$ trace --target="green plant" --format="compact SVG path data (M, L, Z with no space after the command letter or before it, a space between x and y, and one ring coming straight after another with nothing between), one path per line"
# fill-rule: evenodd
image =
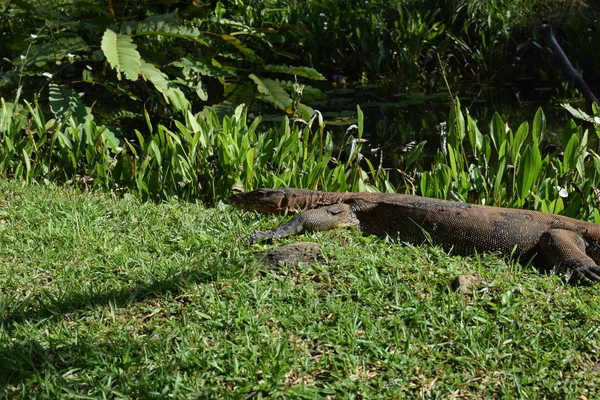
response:
M562 152L545 152L545 116L540 108L536 114L531 125L524 121L514 132L496 112L490 121L488 134L482 133L471 116L462 112L460 102L456 99L450 113L447 141L442 143L442 148L436 156L430 171L423 171L419 186L420 191L423 196L446 198L453 195L461 199L491 205L521 208L525 207L577 217L600 221L600 215L596 209L596 192L600 184L600 157L588 147L588 133L572 120L567 122L561 136ZM417 147L412 157L417 157L422 149ZM600 129L596 129L596 134L600 136Z
M260 116L248 124L247 107L239 105L231 116L220 117L210 107L198 115L184 110L184 122L174 121L174 131L163 124L154 124L146 112L148 135L143 135L140 130L135 129L135 139L119 139L110 129L87 118L88 114L77 115L66 112L48 121L38 104L25 102L25 107L1 99L0 126L0 172L2 176L26 181L61 182L72 183L83 188L98 188L120 191L135 191L144 199L162 199L176 196L183 199L200 198L213 201L227 196L233 187L241 185L246 188L291 186L345 191L392 190L387 174L383 169L374 167L362 154L363 114L358 107L357 137L348 136L335 157L333 140L318 112L307 122L297 119L290 121L286 116L278 129L263 128ZM50 106L58 110L65 100L57 86ZM345 162L341 161L343 153L348 150ZM72 104L75 110L80 105Z
M44 102L53 96L51 83L72 91L66 104L83 101L88 107L95 109L95 116L111 126L122 137L130 137L133 129L123 129L123 125L131 127L142 121L145 111L158 121L169 121L182 111L208 104L217 104L227 100L235 105L243 103L250 104L257 100L291 114L295 112L307 120L313 111L298 101L294 110L289 83L275 78L284 76L307 80L324 80L323 76L312 68L300 65L275 64L268 62L269 54L275 52L262 32L244 24L224 18L225 9L219 1L212 8L190 5L179 10L158 3L145 7L144 2L125 5L109 2L105 5L76 0L71 7L39 6L33 0L10 3L5 12L14 17L6 24L5 37L11 44L0 66L0 89L6 94L15 87L22 88L28 100L34 97ZM311 92L319 94L319 90L311 87ZM26 26L25 20L33 22Z
M600 288L564 285L557 275L543 274L488 254L462 258L428 246L404 246L391 239L364 237L354 229L306 234L306 239L322 244L325 261L294 266L261 266L254 253L264 247L248 245L246 238L253 230L269 228L278 223L272 218L223 207L204 207L196 202L170 201L156 204L99 193L84 193L64 187L35 185L27 186L1 180L0 191L0 397L173 398L349 398L461 397L466 398L599 398L596 365L598 361L600 310ZM459 274L478 274L488 283L483 289L467 294L452 293L448 284Z
M423 11L419 9L415 9L410 5L398 4L398 16L394 22L394 28L390 33L396 50L394 53L395 64L403 71L404 78L408 81L417 79L421 73L425 77L425 71L424 64L435 59L435 53L437 52L436 43L440 41L443 37L445 29L444 23L440 21L438 15L440 9Z

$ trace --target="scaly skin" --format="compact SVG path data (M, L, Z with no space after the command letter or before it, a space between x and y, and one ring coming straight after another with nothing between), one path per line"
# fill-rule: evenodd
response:
M234 206L241 209L251 211L257 211L263 213L278 213L302 211L327 205L337 204L353 198L368 196L366 193L349 193L327 192L290 188L282 189L260 189L250 192L240 193L229 197L229 202Z
M476 252L499 252L506 256L533 260L538 265L545 268L560 267L566 269L569 283L594 283L600 281L600 225L558 215L534 211L483 206L400 194L322 192L298 189L262 189L230 196L230 203L239 208L267 213L279 213L287 211L303 211L291 221L271 231L253 233L250 238L251 242L281 238L306 231L331 229L356 225L366 234L396 237L400 240L414 244L432 243L459 254L472 254Z

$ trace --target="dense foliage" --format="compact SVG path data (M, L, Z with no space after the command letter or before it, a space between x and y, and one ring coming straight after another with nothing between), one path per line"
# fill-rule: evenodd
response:
M232 111L236 104L258 104L254 112L276 109L295 117L309 118L313 110L305 105L325 97L321 81L374 83L380 87L378 95L387 98L406 89L425 91L439 88L444 74L449 81L519 82L519 91L526 91L544 82L558 88L563 77L553 56L534 30L545 19L553 25L567 53L590 81L598 81L600 62L593 44L600 40L594 4L532 0L509 1L421 0L365 0L333 1L241 0L210 3L183 1L134 1L126 2L70 0L62 3L40 0L8 1L0 12L3 39L0 45L0 95L11 101L16 88L22 88L26 100L39 99L46 113L73 114L80 120L91 113L121 135L132 135L133 127L143 122L145 111L161 123L176 117L182 109L200 110L206 105L213 105L220 115Z
M119 139L107 128L88 121L79 124L72 118L64 122L54 119L46 120L40 108L27 103L26 110L2 102L0 131L2 135L0 167L3 176L28 181L53 181L70 182L82 187L135 191L145 198L158 199L171 197L217 199L226 196L233 188L280 187L285 186L347 191L401 191L442 198L452 197L494 205L532 208L600 221L596 206L596 191L600 184L600 157L589 146L589 132L570 119L561 135L563 151L551 150L543 139L546 134L544 113L539 109L531 126L525 121L513 132L497 113L489 123L489 132L482 133L474 119L463 112L457 99L449 116L448 133L443 133L439 150L430 168L426 169L419 163L425 143L418 144L405 155L399 185L395 186L390 182L390 170L372 164L364 154L362 110L358 109L358 124L350 129L342 147L337 150L318 113L306 124L285 119L277 129L265 129L258 117L249 124L246 107L239 106L233 115L220 118L210 109L196 116L186 111L183 122L175 121L175 129L148 121L149 136L144 136L136 129L136 139ZM584 112L570 108L574 115L596 124L595 135L600 135L600 124Z
M498 114L492 118L489 131L482 131L455 99L448 121L450 130L432 164L423 163L423 142L405 154L397 172L371 160L373 155L365 146L362 112L358 108L355 123L342 138L334 138L321 114L308 105L327 96L320 88L307 85L328 79L341 88L347 80L384 83L389 91L410 87L425 91L444 81L452 91L453 81L483 77L492 82L536 65L538 76L549 77L554 70L542 42L525 38L535 30L537 9L555 24L567 51L574 46L586 53L589 66L597 65L596 55L579 44L591 40L597 31L574 29L577 23L590 23L594 10L586 5L547 4L536 0L476 2L441 0L436 2L410 1L237 1L209 3L160 1L119 3L73 1L58 5L51 2L19 0L7 3L2 13L3 53L7 55L0 64L0 90L3 94L0 127L0 175L30 182L68 182L84 188L101 188L115 191L132 190L149 199L200 197L214 202L236 187L295 186L336 190L395 190L439 197L450 196L498 205L525 206L575 215L578 208L586 219L593 217L589 207L596 186L597 155L588 150L589 134L570 121L561 137L564 157L543 152L544 116L539 110L531 129L524 123L513 133ZM526 52L545 58L543 67L531 60L517 62ZM274 113L279 113L278 124L265 124ZM568 19L556 17L569 10Z

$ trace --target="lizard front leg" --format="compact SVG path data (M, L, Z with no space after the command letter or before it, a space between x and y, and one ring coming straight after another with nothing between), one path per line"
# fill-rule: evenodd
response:
M308 231L326 230L351 226L355 226L359 224L358 220L348 204L342 203L305 211L296 216L293 220L274 229L269 231L256 231L250 235L250 242L254 243L265 240L278 239Z
M566 277L569 283L591 284L600 282L600 267L596 263L586 252L587 243L581 235L573 231L558 229L552 229L543 234L540 240L541 253L548 263L552 266L559 266L568 270Z

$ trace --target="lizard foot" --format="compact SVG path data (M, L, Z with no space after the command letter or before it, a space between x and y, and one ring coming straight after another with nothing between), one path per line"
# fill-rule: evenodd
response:
M573 269L566 277L568 282L572 284L578 284L589 285L594 284L600 282L600 266L583 266Z

